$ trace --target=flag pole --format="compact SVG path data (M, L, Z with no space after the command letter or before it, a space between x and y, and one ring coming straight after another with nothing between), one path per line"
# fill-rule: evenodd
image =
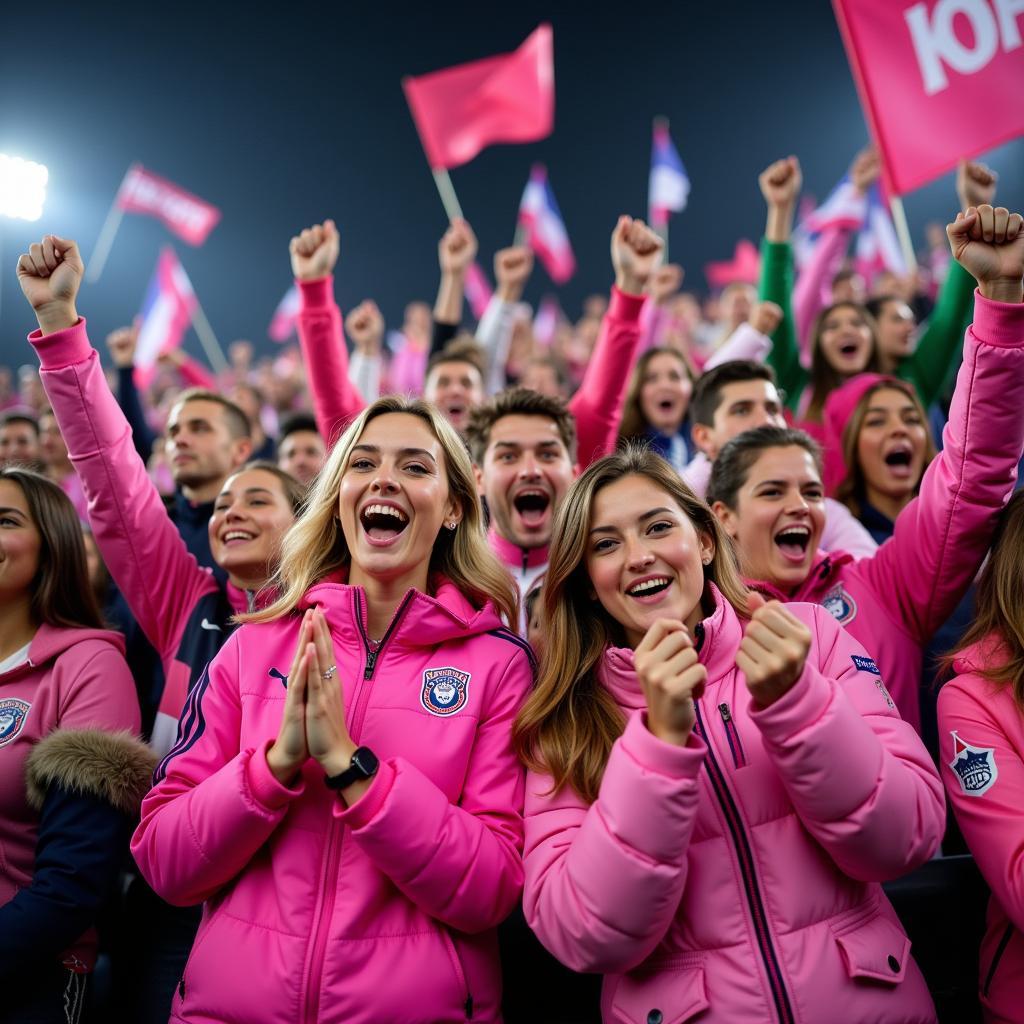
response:
M669 259L669 237L668 218L661 224L656 224L653 210L651 204L650 188L649 187L648 204L648 224L663 241L662 261L663 265L667 264ZM656 115L652 122L652 137L661 129L667 134L669 130L669 119L662 115Z
M194 308L191 315L191 321L201 344L212 367L217 374L223 374L230 368L224 353L220 346L202 307L196 299Z
M85 276L85 281L90 284L95 284L99 279L112 246L114 239L124 215L124 210L118 204L116 195L102 227Z
M450 222L456 219L464 219L463 214L447 169L443 168L432 168L432 174L442 202Z
M917 272L918 268L916 257L901 197L897 196L890 196L890 204L893 220L908 272L912 274Z
M516 227L514 232L513 247L521 247L527 244L528 240L528 234L526 226L522 222L517 219Z

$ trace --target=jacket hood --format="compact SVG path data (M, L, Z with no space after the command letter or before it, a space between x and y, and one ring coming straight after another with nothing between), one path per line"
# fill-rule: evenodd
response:
M490 602L478 609L446 577L434 576L429 583L430 595L410 588L404 596L388 629L389 643L401 646L424 647L486 633L504 627L505 623ZM316 605L323 606L333 629L343 634L355 624L360 632L352 635L366 640L366 614L367 598L363 588L346 584L347 570L343 568L310 588L300 601L297 609L300 613ZM339 614L332 617L331 610L336 610Z
M697 645L699 661L707 667L709 683L721 677L734 668L735 652L742 637L743 627L738 614L712 583L707 586L715 605L714 611L697 625L694 639ZM634 650L627 648L608 648L598 668L598 678L621 706L633 710L646 708L646 702L634 668Z
M125 641L121 634L112 630L87 628L55 627L45 623L39 627L29 647L28 661L4 674L0 679L48 664L70 648L86 640L97 640L108 643L123 655L125 651Z

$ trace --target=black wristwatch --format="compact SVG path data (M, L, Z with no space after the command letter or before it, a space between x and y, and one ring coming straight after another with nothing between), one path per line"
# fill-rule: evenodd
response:
M350 765L345 771L333 776L325 776L325 785L329 788L335 790L342 790L359 780L371 779L377 772L379 767L379 761L375 754L367 747L359 747L353 753Z

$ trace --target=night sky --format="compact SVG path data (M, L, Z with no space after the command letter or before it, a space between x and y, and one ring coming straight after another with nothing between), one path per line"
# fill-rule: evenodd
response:
M703 263L729 257L739 236L759 238L765 216L755 176L772 159L795 152L802 160L806 190L822 199L868 137L831 7L827 2L648 3L337 3L327 12L296 4L275 5L272 14L237 5L7 5L0 19L0 151L46 164L51 172L46 209L39 222L1 220L0 363L29 362L24 336L35 324L15 280L16 254L47 231L74 237L88 260L118 183L135 160L220 207L224 218L200 250L177 241L154 219L127 215L100 283L84 287L78 303L95 344L137 312L162 243L174 243L222 345L245 336L270 353L266 324L290 281L287 242L298 229L330 215L337 219L343 240L336 289L344 310L365 297L375 297L393 328L407 299L433 299L437 283L436 244L446 221L400 87L401 77L513 49L544 19L555 26L556 125L553 137L535 144L493 147L451 174L464 209L481 241L481 263L490 273L492 251L511 243L517 206L532 161L545 161L576 252L580 271L558 295L574 317L584 295L610 285L608 237L618 213L645 214L651 117L665 113L693 183L689 209L672 219L672 258L683 263L690 287L704 290ZM909 221L919 245L928 220L947 220L956 208L951 174L906 199ZM1000 203L1019 210L1024 204L1024 142L1018 140L983 157L1000 173ZM539 267L526 296L534 302L553 287ZM194 334L185 347L200 354Z

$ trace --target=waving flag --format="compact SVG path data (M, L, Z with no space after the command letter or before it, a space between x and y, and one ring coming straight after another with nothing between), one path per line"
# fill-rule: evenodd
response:
M482 317L492 297L492 289L485 273L478 263L474 260L468 267L465 280L465 294L473 313L474 317L478 320Z
M268 335L270 339L280 344L286 342L293 334L300 307L300 294L297 286L293 284L282 298L274 312L272 319L268 327Z
M711 288L723 288L730 283L739 282L757 284L760 273L760 258L757 248L748 239L742 239L736 243L733 259L705 264L705 276Z
M546 295L542 300L533 321L533 334L538 345L546 348L552 345L560 323L564 318L564 314L556 297L552 295Z
M907 273L907 267L892 220L882 194L880 186L876 183L869 191L867 198L867 213L864 225L857 238L855 263L859 272L869 283L876 274L886 270L901 274Z
M867 210L867 199L854 185L850 175L846 174L840 180L821 205L807 217L807 226L811 233L816 234L828 229L837 227L858 228L863 224Z
M690 189L690 182L681 159L669 135L668 124L664 119L657 119L654 123L651 166L649 180L648 199L649 219L652 226L663 227L667 225L670 213L685 210Z
M123 211L151 215L162 221L171 231L184 241L195 246L202 245L221 216L220 211L210 204L147 170L138 164L132 164L123 180L114 204Z
M535 165L522 197L517 220L526 233L526 240L543 264L552 280L558 284L563 284L575 274L576 262L565 226L547 177L546 169L541 165Z
M140 326L135 355L136 383L144 389L152 378L158 357L180 346L198 305L197 300L189 280L173 249L168 246L161 251L155 272L148 288L140 315Z
M410 109L430 165L432 169L449 169L469 162L485 147L499 142L520 143L540 140L552 133L554 116L553 31L547 23L540 25L514 52L458 65L421 76L404 78L403 86Z

